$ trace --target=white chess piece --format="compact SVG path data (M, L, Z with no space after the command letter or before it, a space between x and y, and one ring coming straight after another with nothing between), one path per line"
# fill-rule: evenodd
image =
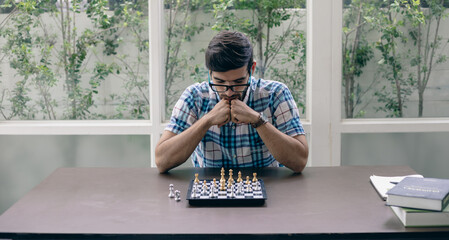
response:
M207 196L207 185L205 184L203 184L202 189L201 195L203 196Z
M261 186L259 181L257 181L256 184L256 191L261 191Z
M180 191L178 190L176 190L174 196L175 194L175 199L176 201L180 201L181 200L180 195Z
M247 184L246 193L252 193L252 184L250 183L251 184Z
M171 198L175 197L174 190L174 186L175 185L171 184L169 186L169 192L168 197Z
M231 198L235 198L236 196L234 190L234 185L230 185L232 186L229 188L231 188L230 197Z
M215 187L212 183L211 185L209 197L211 198L215 198L216 196L215 192L216 194L216 191Z
M199 188L197 183L194 183L193 188L191 192L192 192L192 196L193 198L197 198L197 189Z
M237 195L242 195L243 193L243 183L241 182L239 182L237 188Z
M196 191L197 189L197 193L201 193L202 188L201 189L200 184L197 184ZM202 186L202 182L201 185Z

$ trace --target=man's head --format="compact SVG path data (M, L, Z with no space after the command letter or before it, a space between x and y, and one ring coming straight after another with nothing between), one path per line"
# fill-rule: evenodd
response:
M253 59L253 48L248 38L243 34L239 32L221 31L210 42L205 55L206 66L209 70L210 78L212 84L216 84L228 86L241 85L249 83L249 79L255 66ZM223 90L218 92L222 99L231 99L236 98L243 99L246 86L237 86L232 89L224 87L213 87L214 90Z
M219 72L224 72L247 66L247 71L250 72L253 62L253 49L250 41L243 33L237 32L226 31L222 31L215 36L214 36L210 42L206 51L205 58L206 66L210 71Z

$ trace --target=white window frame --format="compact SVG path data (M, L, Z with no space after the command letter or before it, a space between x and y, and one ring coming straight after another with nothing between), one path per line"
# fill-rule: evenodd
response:
M308 166L341 166L341 135L347 133L369 133L426 132L449 132L449 118L416 118L394 119L341 119L341 66L342 40L341 36L342 22L342 0L307 0L307 100L306 105L308 119L303 119L304 128L309 134L310 155ZM0 135L151 135L151 167L155 167L154 158L154 151L157 143L166 125L163 121L165 102L163 72L164 29L163 0L149 1L150 41L150 85L149 89L150 101L150 120L115 120L77 121L0 121Z
M387 119L383 118L375 119L341 119L342 103L341 89L342 83L342 36L341 32L342 26L343 5L342 0L307 0L307 86L307 107L311 125L310 134L310 166L341 166L341 135L348 133L381 133L426 132L449 132L449 118L405 118Z

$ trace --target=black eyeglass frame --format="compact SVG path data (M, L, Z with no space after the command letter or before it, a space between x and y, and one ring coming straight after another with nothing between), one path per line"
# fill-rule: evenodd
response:
M213 84L211 81L211 76L210 72L208 75L209 79L209 85L214 92L223 93L224 93L230 89L234 92L237 93L242 93L246 92L247 88L249 87L251 83L250 84L251 78L251 71L249 74L248 83L244 84L231 85ZM237 91L233 88L236 87L242 87L244 86L247 87L243 90L241 91ZM213 87L225 87L225 90L223 91L219 91L215 88Z

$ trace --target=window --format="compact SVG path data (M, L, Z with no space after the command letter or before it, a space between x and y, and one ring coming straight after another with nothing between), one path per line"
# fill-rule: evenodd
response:
M428 117L449 117L449 110L447 84L446 77L449 72L449 51L448 44L449 34L445 29L449 27L449 22L445 16L449 13L447 1L412 1L404 3L403 1L381 1L377 0L365 1L356 0L352 1L344 1L343 14L343 70L342 77L343 85L342 92L344 99L342 113L343 118L405 118Z
M46 32L33 30L19 36L17 41L8 43L8 34L17 33L17 26L8 24L3 20L9 16L8 9L3 9L1 15L1 46L11 46L11 52L1 51L0 135L16 135L150 135L151 161L154 168L154 150L170 114L170 109L185 87L195 82L204 80L205 73L202 50L219 29L228 28L243 31L250 36L256 45L257 77L285 81L296 98L308 137L310 149L309 166L338 166L347 161L342 159L342 145L346 148L349 134L392 133L422 133L449 132L445 76L448 63L444 60L447 53L447 18L441 19L440 26L441 40L435 60L440 59L433 68L423 96L423 118L418 118L419 100L416 79L404 94L408 94L403 105L403 117L385 118L396 112L376 110L387 104L378 100L381 95L375 95L376 90L393 97L393 89L387 77L381 77L388 70L382 69L381 52L375 45L382 33L381 28L364 27L363 46L371 45L372 58L365 48L366 57L361 57L361 67L354 76L354 91L347 96L364 93L362 97L354 98L352 116L346 117L344 69L351 69L341 53L347 53L343 37L346 33L349 40L354 40L354 34L348 34L355 27L356 3L376 4L380 1L360 1L308 0L304 2L296 2L276 14L284 17L271 28L262 28L265 35L259 45L257 31L259 25L253 2L243 1L234 1L234 5L226 5L227 1L222 1L214 8L210 5L180 6L173 30L187 17L185 34L181 28L175 31L177 35L167 45L170 14L178 1L145 1L139 9L142 14L125 14L109 24L117 24L117 32L106 34L105 38L99 38L96 48L90 44L85 56L92 64L70 69L73 75L82 75L79 93L69 95L62 61L54 61L61 55L49 56L49 47L64 49L61 44L62 34L52 38L36 38L44 34L55 34L57 26L47 25ZM86 28L99 30L102 26L99 13L105 13L111 21L114 11L104 2L94 1L99 8L92 12L93 23L77 28L76 39L90 39ZM402 57L403 80L408 80L409 74L417 74L416 59ZM274 52L279 54L270 61L265 61L265 55L281 43L280 36L288 31L290 39ZM398 48L415 50L405 24L399 28L409 40ZM181 43L176 59L182 60L176 67L167 56L174 56L175 48L166 48ZM163 81L169 74L164 67L173 65L173 80ZM129 86L133 89L129 91L124 83L130 83L129 75L140 81ZM75 13L75 20L84 14L88 20L87 11L80 9L80 13ZM127 41L128 36L136 41L132 31L138 32L139 42ZM69 104L69 97L76 99L76 109ZM16 70L11 70L10 60L16 60ZM180 72L176 68L185 62L189 64ZM379 84L367 90L374 78ZM423 5L421 9L426 17L429 9ZM63 7L64 17L69 12L74 16L72 11ZM263 1L267 6L281 1ZM50 12L38 12L38 16L50 15ZM436 33L436 25L432 25L430 33ZM48 70L42 66L41 60L49 66ZM268 29L272 40L267 43ZM33 41L27 40L25 36L34 36ZM59 85L51 86L57 77ZM131 29L132 24L144 24ZM126 4L116 9L125 10ZM382 8L377 14L386 14ZM16 46L22 40L23 48ZM413 54L407 50L400 54ZM18 67L19 60L25 63ZM25 10L27 2L22 0ZM128 57L121 61L117 57ZM21 57L28 57L28 63ZM445 4L444 12L449 13ZM264 69L264 63L270 65ZM422 24L423 30L428 25Z
M140 0L136 1L95 0L91 1L45 1L5 1L2 16L3 21L0 30L1 53L0 72L2 76L0 88L0 120L88 120L111 119L149 119L149 75L148 2Z
M165 77L165 101L166 105L165 120L170 117L172 108L185 88L191 84L207 80L207 70L204 63L204 52L211 38L221 30L233 30L245 33L252 42L254 49L254 59L256 63L255 77L260 78L276 80L284 83L288 86L294 97L303 119L306 119L306 12L304 0L288 1L283 0L277 1L223 1L212 4L208 1L174 1L166 0L164 10L166 26Z

